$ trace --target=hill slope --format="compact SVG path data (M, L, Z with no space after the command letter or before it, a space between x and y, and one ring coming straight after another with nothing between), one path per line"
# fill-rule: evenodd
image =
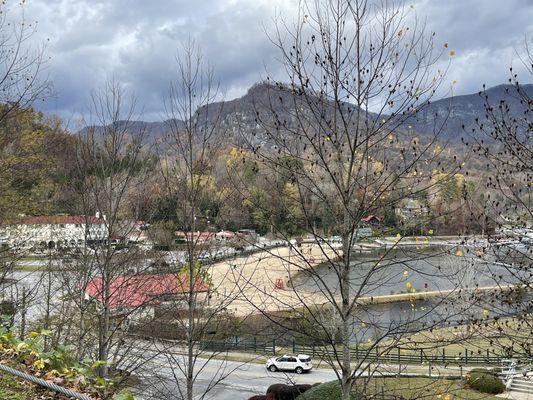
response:
M446 98L435 101L418 114L410 123L415 131L422 133L431 133L434 126L442 127L442 137L453 140L457 140L464 134L463 125L469 133L475 126L475 119L478 118L481 120L485 118L485 99L484 94L480 93L470 94ZM498 104L503 100L510 106L511 112L510 117L516 117L523 116L525 105L521 104L514 86L504 84L487 89L485 93L488 97L489 104L493 106ZM533 84L522 85L522 89L533 99Z

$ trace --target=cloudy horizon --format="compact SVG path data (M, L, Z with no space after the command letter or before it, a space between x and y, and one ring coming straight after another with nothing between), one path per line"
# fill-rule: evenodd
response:
M297 7L297 0L159 0L151 2L127 0L32 0L25 5L26 19L39 21L36 39L42 41L49 39L47 47L47 73L54 86L56 95L39 104L38 108L47 113L56 114L66 120L71 120L87 111L91 91L102 86L106 80L112 77L122 83L128 91L134 92L143 110L142 119L155 122L164 118L163 102L176 69L175 57L180 44L189 37L196 41L203 51L205 59L214 67L215 74L220 83L222 97L228 100L244 95L251 85L265 78L267 70L274 75L281 76L276 63L276 49L269 41L268 34L273 32L275 15L291 18ZM456 53L445 81L454 82L454 94L459 95L477 92L485 84L489 87L508 82L510 65L514 66L519 76L523 69L518 56L526 35L533 33L533 2L526 0L510 0L504 4L494 0L481 2L473 0L458 1L415 0L404 4L413 5L418 17L427 19L428 29L437 32L439 41L449 43Z

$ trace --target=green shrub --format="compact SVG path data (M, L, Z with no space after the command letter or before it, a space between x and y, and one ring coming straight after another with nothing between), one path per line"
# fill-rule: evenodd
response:
M30 332L24 341L18 339L10 330L0 327L0 359L12 361L26 365L26 373L43 375L47 379L54 377L60 377L73 382L81 389L90 388L96 389L102 393L106 393L114 389L116 382L112 379L98 378L96 371L101 365L105 365L105 362L101 361L92 362L88 360L81 362L76 359L72 356L73 352L71 347L58 347L46 352L43 349L43 342L45 337L49 337L53 332L45 330Z
M112 400L135 400L133 394L128 389L124 389L117 393L113 396Z
M499 394L505 392L505 386L496 374L486 369L477 368L470 371L467 375L467 383L468 387L483 393L494 394Z
M340 400L342 397L342 393L339 381L331 381L319 385L312 388L303 394L297 397L297 400ZM361 395L356 393L352 393L351 400L362 400L365 398Z

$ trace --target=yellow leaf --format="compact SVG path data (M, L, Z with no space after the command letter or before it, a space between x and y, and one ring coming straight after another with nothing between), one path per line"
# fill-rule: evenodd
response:
M456 256L461 257L463 255L462 250L459 249L458 251L457 249Z
M45 361L42 359L37 359L33 364L33 365L36 369L41 370L45 367Z
M409 290L412 286L412 285L410 281L407 281L405 284L405 285Z
M451 55L453 57L455 55L455 51L451 50L453 51L450 51L449 55L450 53L450 57Z
M433 231L434 233L433 229L429 229L428 233L430 234L428 235L433 235Z

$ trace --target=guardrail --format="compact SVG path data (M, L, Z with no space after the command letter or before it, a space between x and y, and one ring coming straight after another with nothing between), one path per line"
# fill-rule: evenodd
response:
M509 359L503 359L502 362L502 372L501 376L505 384L506 388L506 390L509 390L512 384L513 379L516 372L516 368L517 364L515 360Z

